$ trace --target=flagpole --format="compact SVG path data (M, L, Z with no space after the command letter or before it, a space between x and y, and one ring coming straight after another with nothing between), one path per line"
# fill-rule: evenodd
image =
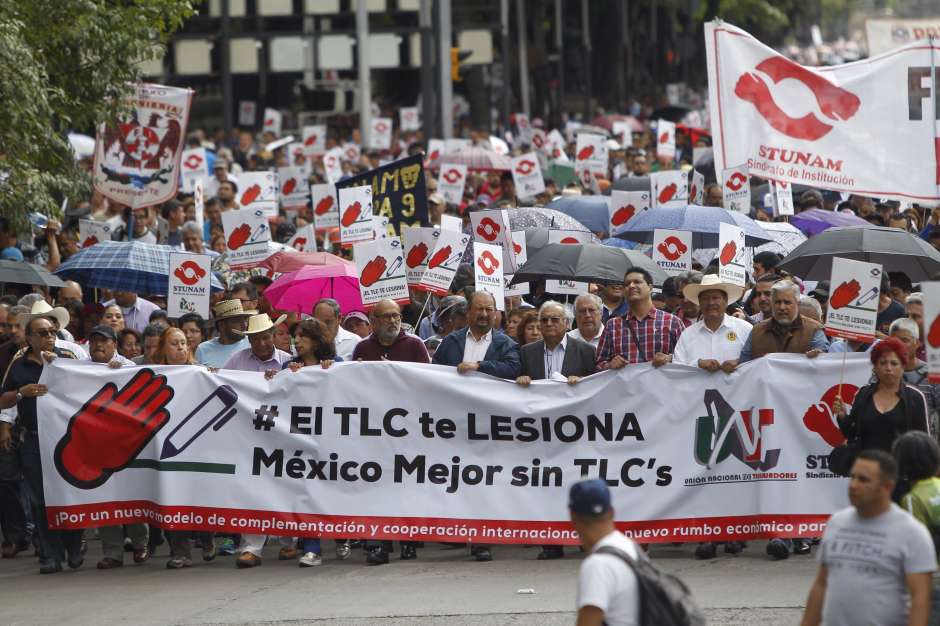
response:
M843 352L843 356L839 384L837 392L837 396L841 402L842 397L841 395L843 386L846 363L847 354L848 350ZM846 340L846 347L849 348L848 340Z

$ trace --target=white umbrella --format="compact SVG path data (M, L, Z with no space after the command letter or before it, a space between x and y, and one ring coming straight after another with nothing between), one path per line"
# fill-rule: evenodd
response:
M74 133L68 133L68 139L77 160L93 156L95 147L95 139L87 135Z

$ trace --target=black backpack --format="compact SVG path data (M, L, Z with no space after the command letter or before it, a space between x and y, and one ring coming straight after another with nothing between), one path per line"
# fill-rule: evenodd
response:
M694 601L688 588L679 578L661 571L647 559L634 559L624 552L610 546L601 546L592 554L607 554L620 558L631 568L636 577L640 602L639 613L639 625L644 626L706 626L706 621L704 614Z

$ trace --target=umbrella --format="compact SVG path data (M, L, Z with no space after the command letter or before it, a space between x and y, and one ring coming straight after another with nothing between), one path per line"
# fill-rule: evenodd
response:
M612 183L609 190L634 191L644 191L649 192L651 188L651 182L649 176L622 176ZM610 195L608 190L607 195Z
M88 158L94 156L95 142L94 138L83 134L73 133L68 133L68 140L76 159Z
M635 117L617 114L608 114L595 117L591 122L592 126L600 127L612 132L614 122L626 122L631 132L642 132L644 129L643 125Z
M744 214L719 208L689 205L685 207L673 208L658 208L644 212L632 220L626 229L614 236L643 243L652 243L655 229L668 229L689 231L693 233L693 248L714 248L718 246L720 223L732 224L745 229L746 245L752 247L772 241L769 235L753 220Z
M597 125L592 125L584 124L579 126L574 130L574 134L597 134L607 138L609 137L611 133L610 129Z
M549 243L549 233L553 231L558 232L586 232L586 229L582 227L577 229L565 228L546 228L542 227L530 228L520 228L513 225L513 221L510 220L512 230L517 231L521 230L525 232L526 240L527 256L535 251L540 249ZM473 264L474 260L473 239L471 239L461 259L461 263ZM599 243L599 240L592 233L591 238L591 243Z
M39 285L50 287L62 287L66 285L62 280L49 272L42 266L30 263L7 260L0 260L0 285L5 283L16 284Z
M319 252L301 253L282 251L272 255L260 263L258 267L267 269L274 273L285 273L298 270L305 266L341 265L348 262L340 257L326 252Z
M790 218L792 224L808 236L812 237L832 227L869 226L870 223L852 213L844 213L840 211L829 211L822 209L814 208L799 213Z
M593 232L608 232L609 228L608 205L608 197L601 195L584 195L582 196L567 196L556 199L549 203L546 208L559 211L578 221Z
M940 270L940 253L928 243L917 236L899 229L867 225L848 227L833 227L806 241L790 253L778 267L805 280L828 280L831 274L832 258L836 256L849 259L881 264L885 272L903 272L913 282L928 280Z
M552 208L536 207L521 207L508 209L511 230L524 230L532 228L545 228L559 230L567 230L591 232L589 228L574 218Z
M717 182L717 176L714 163L714 159L713 148L704 148L703 152L694 163L694 170L703 175L706 185Z
M429 164L429 169L438 170L445 164L465 164L469 171L511 171L511 158L480 147L474 147L459 149L443 154Z
M178 250L165 246L145 243L136 240L128 242L103 241L77 252L59 266L54 273L61 278L74 280L87 286L130 292L142 295L166 295L168 291L168 278L170 271L170 253ZM210 282L210 290L219 292L224 288L213 273Z
M549 279L599 283L622 282L625 275L630 268L637 267L643 268L653 276L654 283L660 285L668 278L664 271L648 257L641 253L597 244L567 244L553 243L546 245L528 256L528 261L514 273L512 284Z
M797 228L786 222L757 222L772 240L753 249L755 254L766 251L770 251L785 256L802 243L808 238ZM693 250L693 259L703 265L708 265L717 254L717 248L708 248Z
M273 308L284 311L310 312L317 301L323 298L333 298L338 302L342 311L363 310L359 286L359 275L356 265L352 262L340 259L341 263L326 265L306 265L297 270L282 274L265 290L264 295Z

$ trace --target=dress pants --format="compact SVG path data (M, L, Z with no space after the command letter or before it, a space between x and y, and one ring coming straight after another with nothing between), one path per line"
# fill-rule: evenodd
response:
M0 530L3 536L3 542L16 545L22 544L26 537L26 520L22 504L20 500L20 481L1 480L0 485Z
M147 524L141 523L123 525L113 525L98 528L104 557L123 562L124 548L124 534L125 528L135 550L140 550L146 547L148 542L148 535Z
M170 531L165 531L170 547L170 553L172 558L191 558L192 543L191 539L196 539L204 547L212 545L214 540L211 532L181 531Z

